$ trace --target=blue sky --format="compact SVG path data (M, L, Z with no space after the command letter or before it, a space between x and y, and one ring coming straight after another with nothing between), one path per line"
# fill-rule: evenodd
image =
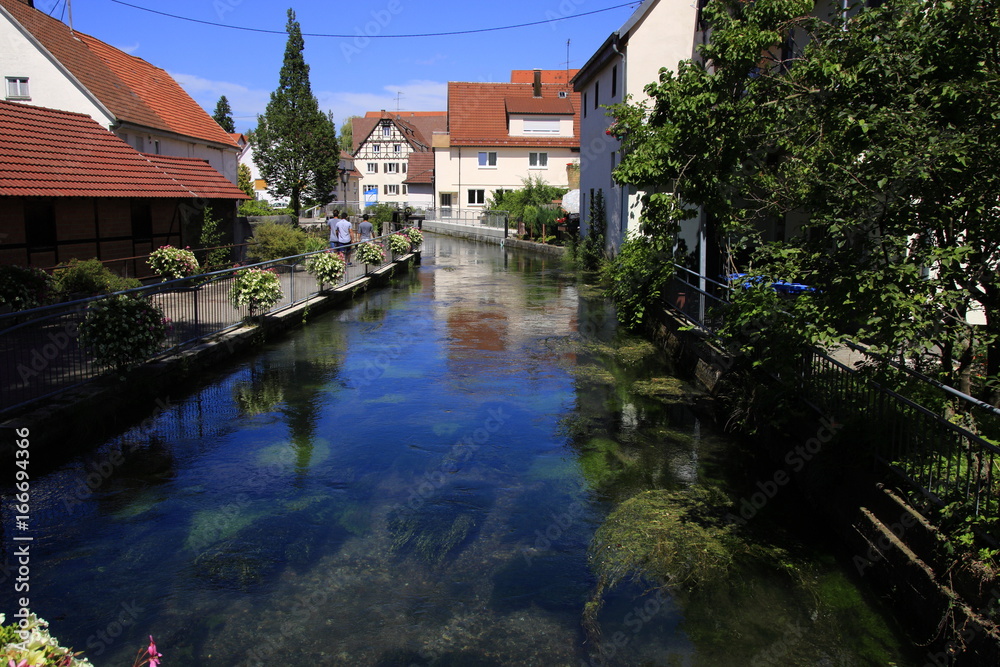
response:
M277 83L285 45L286 10L293 7L305 37L305 58L311 69L311 84L323 110L332 110L338 127L345 117L371 110L396 109L411 110L445 110L447 81L508 81L510 69L565 69L569 39L569 67L581 67L602 42L629 18L638 1L622 7L626 0L508 0L486 3L451 0L383 0L336 3L302 0L294 4L246 0L174 0L170 4L148 0L121 0L130 4L206 22L276 31L281 34L266 34L199 24L147 12L109 0L70 0L74 27L168 71L210 113L221 95L226 95L232 106L238 132L252 129ZM614 7L608 11L516 29L454 36L383 38L375 35L406 35L473 30L570 17ZM69 23L64 0L35 0L35 7ZM349 37L310 37L308 33L345 35Z

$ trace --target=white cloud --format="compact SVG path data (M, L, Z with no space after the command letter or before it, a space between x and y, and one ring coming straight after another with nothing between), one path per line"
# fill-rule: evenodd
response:
M241 84L223 81L210 80L194 75L178 73L169 73L197 103L212 114L220 97L225 95L233 112L234 121L238 132L250 129L256 125L256 117L263 113L270 98L270 91L249 88Z
M133 54L140 48L140 44L141 43L137 42L133 45L127 46L117 46L118 49L128 54Z

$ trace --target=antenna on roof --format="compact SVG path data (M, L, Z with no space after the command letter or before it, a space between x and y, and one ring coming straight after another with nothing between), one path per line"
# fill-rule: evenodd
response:
M396 97L397 106L396 110L398 114L400 107L400 99L403 94L401 91L397 91L397 99Z
M72 34L73 31L72 5L71 0L70 0L66 0L67 10L68 8L68 13L69 27Z
M567 51L566 67L567 75L567 82L569 81L570 59L570 39L567 39L566 47Z

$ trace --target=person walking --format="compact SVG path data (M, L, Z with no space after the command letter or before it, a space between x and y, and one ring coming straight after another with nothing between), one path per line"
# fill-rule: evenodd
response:
M373 226L371 222L369 222L369 215L365 213L362 217L362 221L359 226L360 240L362 242L371 241L373 237Z
M329 240L330 248L334 250L339 249L339 243L337 237L336 225L339 221L340 214L339 210L334 210L331 217L327 218L326 222L329 228Z
M348 266L351 266L350 257L351 252L350 245L353 239L353 231L351 223L347 219L339 218L334 226L334 230L336 234L336 240L338 244L334 249L342 251L347 261ZM335 212L335 214L339 216L339 212Z

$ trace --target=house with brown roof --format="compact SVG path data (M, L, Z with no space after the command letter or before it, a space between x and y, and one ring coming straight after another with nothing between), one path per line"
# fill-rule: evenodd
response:
M84 33L72 30L60 21L35 8L32 0L0 0L0 74L4 86L2 99L86 114L140 152L205 160L233 183L237 183L237 162L240 150L231 137L180 86L167 72Z
M448 82L448 131L434 136L435 174L435 201L441 208L482 209L496 191L522 188L525 179L537 177L554 186L569 188L569 170L579 163L579 122L580 100L567 81L576 70L532 70L530 82L522 82L524 70L514 70L511 83Z
M145 255L162 245L194 245L205 206L211 207L216 217L222 218L223 229L233 224L236 201L249 197L202 159L140 153L86 115L0 100L0 263L47 268L74 258L110 260Z
M427 207L433 204L433 193L422 183L410 182L409 175L411 156L422 154L431 155L433 134L445 130L447 123L447 114L443 111L413 112L409 111L389 112L367 112L365 116L352 119L354 167L358 170L365 203L388 202L402 206ZM420 163L421 179L433 179L433 163L430 174L425 173L427 164L425 159ZM410 188L417 184L416 192Z

